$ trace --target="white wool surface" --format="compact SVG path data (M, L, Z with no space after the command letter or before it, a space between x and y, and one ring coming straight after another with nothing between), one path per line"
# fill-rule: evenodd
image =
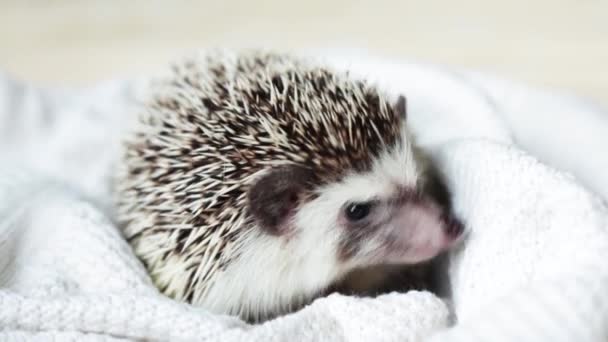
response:
M2 76L0 82L0 341L119 341L126 340L217 341L604 341L608 340L608 216L604 200L608 199L608 113L571 96L542 91L479 74L420 64L383 60L356 54L328 54L327 62L373 80L395 97L399 92L408 96L408 119L421 144L429 150L440 167L453 194L455 210L470 231L464 244L453 253L450 266L456 324L450 327L447 304L428 292L391 293L373 299L334 295L317 300L303 310L253 327L233 317L212 315L201 309L169 300L159 294L109 216L109 185L112 162L116 160L120 136L128 126L138 103L140 83L136 81L113 81L87 89L43 90Z

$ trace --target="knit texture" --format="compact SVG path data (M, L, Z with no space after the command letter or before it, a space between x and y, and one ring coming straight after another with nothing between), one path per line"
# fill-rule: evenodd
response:
M259 325L249 325L233 317L213 315L203 310L160 296L113 222L110 208L109 183L121 136L130 125L142 81L116 81L86 89L44 90L5 77L0 80L0 299L0 341L121 341L125 340L192 341L480 341L606 341L608 335L608 212L601 197L608 198L608 178L605 173L608 158L600 146L608 146L608 137L594 133L608 131L608 114L570 97L548 93L477 74L370 58L355 59L334 54L326 60L376 81L382 88L408 96L410 126L441 168L453 194L456 213L464 220L468 230L466 242L451 256L452 304L457 323L449 327L448 305L428 292L391 293L373 299L334 295L319 299L300 311ZM589 133L559 139L544 130L562 119ZM545 110L553 114L547 124Z

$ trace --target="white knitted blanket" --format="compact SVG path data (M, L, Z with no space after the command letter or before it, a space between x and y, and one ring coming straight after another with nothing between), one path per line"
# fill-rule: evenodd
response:
M448 306L430 293L387 294L373 300L335 295L317 300L299 312L256 326L169 300L159 295L115 227L109 211L108 182L120 135L129 124L128 114L137 104L137 81L114 81L88 89L40 89L2 77L0 83L0 341L52 340L297 341L608 341L608 211L601 198L608 200L608 113L571 97L548 93L484 76L432 66L333 55L327 60L373 79L388 90L407 94L410 125L441 167L453 192L456 211L471 232L463 247L454 252L450 269L453 282L453 309L458 322L449 324Z

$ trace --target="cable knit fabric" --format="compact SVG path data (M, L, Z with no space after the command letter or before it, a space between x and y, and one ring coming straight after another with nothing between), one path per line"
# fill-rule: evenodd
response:
M137 340L170 341L604 341L608 340L608 212L604 201L608 198L608 133L608 113L567 95L550 93L478 74L433 66L382 60L357 54L326 53L326 61L373 80L388 91L408 96L408 120L418 139L440 167L453 194L455 210L468 227L465 243L452 253L449 267L453 296L449 304L427 292L392 293L369 299L337 295L318 299L300 311L257 325L249 325L234 317L215 315L160 295L112 221L110 195L111 174L122 135L131 124L145 80L112 81L86 89L41 89L3 76L0 81L0 317L0 341L114 341Z

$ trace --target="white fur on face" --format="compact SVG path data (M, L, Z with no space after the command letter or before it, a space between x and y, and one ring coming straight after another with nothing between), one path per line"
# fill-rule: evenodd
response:
M316 234L302 234L302 238L292 240L261 234L253 238L259 248L248 248L238 260L219 275L202 304L206 308L214 312L237 314L244 312L252 314L255 319L292 310L307 302L335 281L336 277L341 275L335 264L335 254L331 236L321 236L322 231L318 230Z

